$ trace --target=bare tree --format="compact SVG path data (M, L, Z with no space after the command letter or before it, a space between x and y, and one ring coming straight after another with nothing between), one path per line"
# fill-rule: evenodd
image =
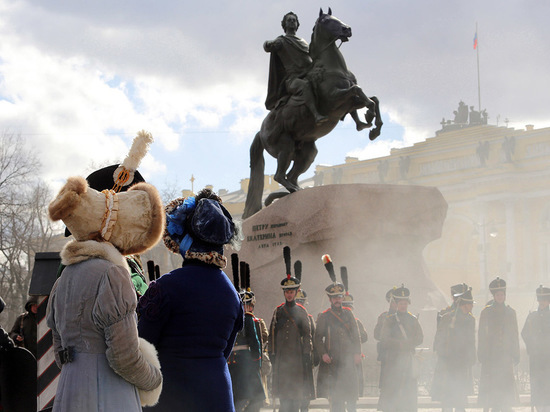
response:
M0 137L0 290L3 298L6 302L7 308L1 316L7 321L0 323L6 327L10 327L16 316L23 310L28 294L35 253L47 250L53 234L51 223L47 216L47 205L51 195L50 191L45 183L40 179L38 174L40 165L36 162L36 155L30 150L25 148L24 141L21 137L4 132Z

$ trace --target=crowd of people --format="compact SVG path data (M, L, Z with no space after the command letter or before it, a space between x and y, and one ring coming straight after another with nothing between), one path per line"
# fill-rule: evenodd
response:
M276 307L269 323L253 314L257 298L251 288L250 265L232 254L233 283L224 271L228 263L223 247L227 245L238 251L242 230L211 189L204 189L196 196L175 199L164 208L156 189L144 181L136 168L152 136L141 131L131 147L141 152L128 157L123 164L100 169L86 178L70 177L48 208L51 220L62 220L73 238L61 251L62 267L49 297L46 320L52 331L55 359L61 371L52 411L140 411L143 407L152 411L257 411L268 405L284 412L306 411L314 398L328 398L331 411L354 411L364 389L362 344L368 340L367 330L353 312L354 300L349 291L347 269L341 266L339 282L329 255L322 256L329 278L325 291L331 305L315 317L306 310L307 294L302 285L301 261L295 261L293 274L289 247L282 249L286 275L280 282L283 303ZM519 335L515 311L506 304L506 282L498 277L488 285L493 297L480 314L477 340L471 288L464 284L452 286L453 304L438 314L434 349L438 358L431 395L446 410L464 411L473 388L472 367L478 359L481 365L478 401L486 409L509 411L516 399L514 367L519 361ZM391 412L416 410L419 361L415 350L425 339L418 319L407 310L411 301L410 290L403 284L386 292L389 309L379 315L374 331L380 367L378 410ZM522 333L530 359L532 404L540 411L550 408L550 390L547 377L550 370L550 289L541 286L535 291L540 307L527 318ZM154 246L162 237L168 249L184 258L182 266L147 283L139 255ZM32 297L10 333L14 342L36 353L36 300Z

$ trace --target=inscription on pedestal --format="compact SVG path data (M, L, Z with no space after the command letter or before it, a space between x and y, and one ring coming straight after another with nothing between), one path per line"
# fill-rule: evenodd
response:
M282 239L292 237L293 234L291 230L288 230L288 222L279 222L281 223L261 224L252 225L252 234L246 236L246 242L251 242L255 243L254 248L260 249L264 249L272 247L281 247L283 243Z

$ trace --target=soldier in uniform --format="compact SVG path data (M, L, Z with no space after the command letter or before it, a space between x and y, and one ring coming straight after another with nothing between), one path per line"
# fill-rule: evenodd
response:
M396 301L392 298L392 294L395 287L387 291L385 298L389 305L389 309L378 316L377 322L375 326L373 334L374 338L377 342L377 359L380 363L379 390L381 387L381 385L384 380L384 375L386 367L385 356L383 355L383 351L380 340L382 327L384 323L387 318L395 313L397 309Z
M342 305L343 308L349 308L353 313L354 309L354 300L353 296L349 292L349 287L347 271L347 267L341 267L341 274L342 282L344 286L345 290L345 294L343 298ZM361 362L357 366L358 388L358 393L359 397L363 397L364 388L363 359L366 357L362 354L361 358ZM356 316L356 320L361 344L366 343L368 339L368 335L366 330L362 322Z
M454 310L446 313L442 316L437 328L434 344L434 348L439 356L435 370L432 391L432 399L441 402L444 411L464 411L467 404L467 395L473 392L471 369L476 360L475 341L475 319L471 313L474 304L471 288L466 291L454 297Z
M358 387L357 366L361 361L361 344L356 320L352 311L348 308L341 307L344 295L344 285L337 282L332 263L328 255L324 255L323 260L331 278L332 282L325 290L332 306L318 315L317 327L314 339L314 344L320 358L319 372L317 378L317 388L318 396L329 398L331 411L335 412L356 411L356 404L359 392Z
M438 312L437 317L437 321L438 325L443 315L449 312L452 312L456 309L458 296L462 294L468 290L468 285L464 283L460 284L454 285L450 288L452 300L452 304L443 309Z
M489 288L493 296L493 302L485 307L480 314L478 337L478 358L481 364L481 372L478 401L486 411L490 408L494 411L511 411L511 405L517 401L517 394L513 366L519 363L519 340L516 313L511 307L505 304L506 294L506 282L498 277L490 283Z
M290 248L286 247L283 249L287 276L280 282L284 293L285 302L277 307L274 311L270 327L270 333L268 341L268 346L272 367L272 396L280 398L280 412L298 412L303 399L308 396L315 396L311 391L311 383L307 381L311 373L312 338L307 310L295 301L300 284L297 278L291 276L290 265Z
M390 299L395 301L397 307L395 313L387 315L382 325L380 333L380 345L383 358L384 370L381 374L380 393L378 409L391 412L400 411L417 411L417 378L418 368L415 357L415 348L423 342L423 333L417 318L407 311L410 303L410 290L403 285L399 288L393 289Z
M256 410L259 411L261 406L268 401L268 387L267 383L268 377L271 373L271 364L267 350L267 346L269 333L264 319L255 316L254 311L256 299L252 291L246 291L243 299L244 309L247 312L253 315L257 334L260 343L261 353L261 358L260 373L263 390L265 396L263 402L256 402L253 409L249 409L252 411ZM247 266L247 271L248 270L248 263Z
M38 296L30 296L25 305L25 312L18 316L15 321L9 335L16 345L28 349L36 359L37 355L37 321L36 316L38 304Z
M232 382L233 398L236 412L253 411L258 411L262 405L265 397L260 375L261 357L261 331L257 328L253 313L249 311L251 302L255 302L255 297L250 288L250 279L249 266L242 260L239 265L237 254L232 254L231 259L234 278L234 283L243 303L245 312L243 329L237 334L233 350L227 361ZM239 288L239 276L238 269L240 265L241 283Z
M541 286L536 291L538 306L538 310L529 314L521 333L526 346L529 357L531 397L531 405L535 407L538 412L545 411L550 411L550 381L548 378L550 375L550 312L549 308L550 302L550 288Z
M308 312L308 318L310 325L313 346L312 357L312 368L306 370L307 374L311 369L311 376L308 376L308 380L311 384L311 388L310 392L302 401L300 408L300 412L307 412L309 409L310 401L315 398L315 392L313 374L313 367L319 366L319 358L315 349L315 343L313 339L315 335L316 325L313 315ZM305 308L307 304L307 293L301 286L298 290L296 297L296 302ZM300 260L297 260L294 265L294 270L295 276L301 284L302 278L302 265Z

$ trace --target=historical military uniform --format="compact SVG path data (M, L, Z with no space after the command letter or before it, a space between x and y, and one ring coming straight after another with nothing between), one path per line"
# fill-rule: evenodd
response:
M454 310L443 315L438 325L434 343L434 350L438 355L432 388L432 399L441 402L444 408L449 407L464 410L467 404L467 395L473 393L473 386L471 369L476 360L475 343L475 319L471 312L465 313L462 309L463 305L473 304L471 289L456 297Z
M312 368L308 368L306 371L308 374L308 380L311 384L311 393L315 394L315 389L313 384L314 380L313 375L313 367L319 366L319 358L316 350L315 349L315 343L313 339L315 335L316 326L315 321L313 316L308 311L308 318L310 326L313 347L312 358ZM307 301L307 292L301 288L297 292L296 298L296 302L302 306L306 307ZM300 411L303 412L308 411L309 409L310 400L315 398L315 396L307 395L302 401L300 407ZM297 261L295 265L295 274L297 279L301 282L301 262ZM310 370L312 375L309 375Z
M314 395L311 384L308 380L310 375L312 346L312 339L307 309L293 301L286 301L275 309L270 326L270 333L268 343L268 348L272 364L272 395L279 398L281 405L280 412L286 412L298 411L303 398ZM290 276L290 252L288 248L288 259L285 247L285 263L287 263L287 277L281 281L282 290L299 288L300 282L294 277Z
M417 411L417 368L415 356L415 348L423 342L423 333L417 318L409 312L397 310L395 313L387 314L380 331L380 343L382 362L384 366L384 371L381 375L379 404L377 409L385 411ZM391 298L399 304L399 300L410 302L409 297L410 293L408 289L403 286L393 290Z
M386 358L383 354L383 349L380 341L382 328L385 321L388 317L395 313L395 300L391 299L393 288L387 291L385 296L386 300L390 305L389 310L381 313L378 317L377 322L375 326L373 334L374 338L377 342L377 359L380 363L379 388L381 388L381 385L384 380L384 376L386 367L385 358Z
M361 344L356 320L351 309L342 307L342 300L344 292L344 285L336 281L330 256L324 255L324 261L332 281L332 282L325 290L331 301L331 307L320 314L317 319L317 326L314 341L314 345L318 353L320 360L319 370L317 378L317 396L329 398L331 406L331 411L345 411L347 406L347 411L355 411L356 403L359 394L358 381L356 362L360 361L361 351ZM339 302L333 298L340 298Z
M539 304L539 309L529 314L527 318L521 334L525 343L529 357L531 397L531 404L537 408L537 411L544 410L550 410L550 311L548 305L548 301L550 301L550 289L541 285L536 291L538 301L546 304Z
M504 303L498 303L495 297L494 302L483 309L480 315L478 335L478 358L481 364L481 371L479 393L478 399L481 406L495 410L510 410L510 406L517 402L517 394L513 366L519 362L519 343L517 319L515 310ZM490 283L489 288L493 295L500 291L506 292L506 283L503 279L497 278Z
M265 396L260 374L261 362L261 331L252 312L245 312L243 329L237 334L233 350L227 361L232 383L233 398L236 412L245 411L258 411L263 403ZM250 272L249 265L241 260L239 265L237 254L232 254L231 259L235 286L244 305L255 305L255 296L250 287ZM240 265L240 286L238 269Z

